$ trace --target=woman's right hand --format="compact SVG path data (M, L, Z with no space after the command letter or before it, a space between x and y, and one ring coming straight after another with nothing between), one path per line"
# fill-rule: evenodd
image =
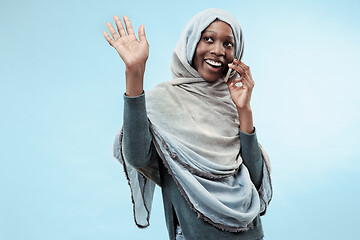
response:
M115 48L124 62L126 67L125 71L126 75L126 95L131 96L136 96L140 95L143 91L143 80L145 69L146 62L148 58L149 52L149 45L146 38L144 27L144 25L140 25L138 32L139 40L137 39L128 17L125 16L123 17L126 29L126 32L123 26L121 21L118 16L114 16L115 23L116 22L118 33L108 21L106 24L112 37L112 39L105 30L103 34L108 43Z
M149 45L147 41L144 29L144 25L141 25L138 32L139 40L137 39L128 16L123 16L126 29L126 32L121 21L118 16L113 16L117 27L118 33L108 21L106 24L112 37L112 39L105 30L103 33L105 38L111 46L113 46L119 54L128 69L131 69L137 66L144 65L148 59L149 51Z

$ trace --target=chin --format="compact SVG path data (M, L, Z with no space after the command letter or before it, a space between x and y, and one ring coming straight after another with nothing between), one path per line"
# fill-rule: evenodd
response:
M227 70L229 68L225 68L223 69L217 73L212 72L208 71L199 71L200 76L207 82L209 82L209 83L217 81L218 79L226 76Z
M220 76L202 76L203 79L207 82L214 82L218 80L219 78L224 77L222 75Z
M210 79L204 78L205 81L210 83L213 82L217 81L219 78L214 79L212 78Z

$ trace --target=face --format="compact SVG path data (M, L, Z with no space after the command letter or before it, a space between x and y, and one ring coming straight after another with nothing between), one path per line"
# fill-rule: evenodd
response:
M194 56L193 61L193 66L199 73L202 78L209 82L215 81L221 77L225 75L228 68L227 65L234 59L235 49L235 39L231 28L228 24L220 20L216 20L208 26L202 33L200 40L197 45Z

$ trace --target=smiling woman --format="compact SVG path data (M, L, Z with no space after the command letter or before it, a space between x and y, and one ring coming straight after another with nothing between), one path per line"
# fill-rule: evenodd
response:
M139 40L137 40L129 19L124 16L125 28L118 17L114 16L118 32L107 22L112 38L104 31L105 38L117 51L126 65L126 92L124 96L124 117L123 126L115 138L114 147L114 155L123 165L132 193L135 221L140 228L148 226L155 184L161 187L166 221L170 239L262 239L263 231L260 216L264 214L272 197L272 190L270 178L270 164L266 153L258 143L253 123L250 102L254 82L248 67L240 61L243 51L243 43L240 25L230 13L219 9L208 9L197 14L189 22L185 28L174 51L171 67L173 79L159 85L145 94L143 90L143 79L149 48L143 24L139 29ZM225 84L224 77L230 67L235 73ZM239 81L243 86L238 86Z
M193 65L203 79L209 82L212 82L217 80L223 76L227 68L227 65L233 61L235 54L235 41L233 33L231 28L228 24L220 20L216 20L208 26L203 32L200 40L197 45L194 56Z

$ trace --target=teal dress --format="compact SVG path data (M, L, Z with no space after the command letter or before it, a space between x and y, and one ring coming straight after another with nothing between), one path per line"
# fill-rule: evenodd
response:
M144 168L153 161L158 161L161 181L161 186L165 216L165 218L170 240L175 240L177 226L180 225L182 230L183 235L186 240L204 239L211 240L233 240L237 239L246 240L252 240L261 239L264 235L261 220L259 214L252 222L249 230L235 233L221 230L208 223L201 218L198 218L197 213L191 209L185 199L181 194L174 180L166 168L158 154L152 142L152 137L149 128L149 124L146 112L145 97L144 93L137 97L128 97L124 95L124 110L123 133L123 146L125 158L129 164L138 169ZM256 133L251 134L247 134L239 130L239 135L242 147L240 153L244 163L249 171L251 179L257 189L260 187L262 176L263 160L257 140Z

